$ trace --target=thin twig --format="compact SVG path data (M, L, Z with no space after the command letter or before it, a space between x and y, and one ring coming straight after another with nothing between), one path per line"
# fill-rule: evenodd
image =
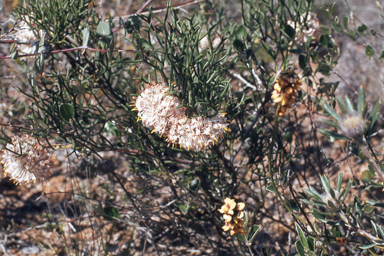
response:
M256 86L255 86L251 84L246 80L238 73L232 70L228 70L229 74L235 77L244 83L246 86L247 87L251 88L254 92L255 91L257 90Z

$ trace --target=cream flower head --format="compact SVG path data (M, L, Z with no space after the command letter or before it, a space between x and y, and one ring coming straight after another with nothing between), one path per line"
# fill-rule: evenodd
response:
M12 137L12 143L8 143L6 146L7 149L2 150L1 163L4 164L4 171L6 176L13 180L15 184L34 183L39 183L48 180L51 173L50 169L57 165L57 160L55 155L48 152L48 150L40 145L37 139L29 135L23 135L21 136L16 136Z
M222 114L217 115L212 118L196 117L188 119L185 113L185 109L181 104L177 97L170 95L166 95L168 92L168 87L161 83L150 86L143 91L140 96L138 96L134 105L138 113L138 121L142 120L144 126L159 134L172 146L179 144L182 148L190 150L201 151L220 142L224 136L225 131L229 131L227 120Z
M300 16L300 23L294 23L296 22L290 20L286 23L294 28L296 33L295 36L295 40L297 44L302 45L306 42L309 37L314 35L316 31L319 27L319 21L316 16L317 15L310 12L308 12Z

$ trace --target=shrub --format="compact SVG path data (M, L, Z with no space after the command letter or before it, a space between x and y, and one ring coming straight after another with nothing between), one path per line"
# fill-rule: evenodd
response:
M44 244L56 253L91 255L99 251L107 255L118 242L125 245L113 252L120 255L129 255L139 251L161 255L165 253L177 254L177 248L214 252L218 255L277 255L279 249L289 255L293 250L299 255L325 255L370 253L375 256L384 246L384 234L382 230L382 204L376 190L383 187L382 163L371 143L378 131L380 101L371 109L366 102L364 88L360 88L355 109L353 99L346 97L344 101L335 95L339 82L329 77L335 70L341 52L333 35L343 34L365 47L367 58L375 58L375 48L358 40L367 36L367 26L347 17L340 20L335 13L335 4L322 8L323 14L331 23L330 27L322 26L314 11L314 1L291 0L281 1L244 1L232 5L240 11L238 18L226 15L227 5L217 2L200 2L200 9L193 7L185 14L175 7L184 8L191 2L170 4L159 9L148 7L148 1L135 13L124 18L101 18L94 1L44 0L26 0L15 8L14 15L19 20L12 28L1 35L2 43L11 42L9 59L26 68L28 75L26 85L13 84L23 97L15 100L15 106L25 100L25 108L5 116L11 124L2 124L0 139L4 146L1 158L7 174L20 183L46 181L57 160L51 151L62 154L64 148L82 162L77 171L66 177L75 180L81 175L91 181L105 177L101 187L81 181L65 193L71 198L66 204L72 211L60 218L61 205L51 207L48 196L49 214L44 215L45 231L56 233L62 245ZM349 161L353 157L368 166L361 176L337 171L335 158L321 151L323 135L332 142L346 140L347 144L340 144L347 156L340 161ZM81 227L92 228L92 235L70 235L68 227L76 234ZM123 238L112 238L124 229ZM316 121L322 115L325 121Z

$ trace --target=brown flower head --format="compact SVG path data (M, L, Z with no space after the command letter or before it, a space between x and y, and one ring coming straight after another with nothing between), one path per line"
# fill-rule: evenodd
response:
M296 91L300 89L301 83L297 76L293 71L289 71L289 72L281 74L277 77L276 82L274 85L274 90L271 97L278 106L277 112L281 117L286 112L289 107L290 109L295 102Z
M244 227L244 212L242 211L245 207L245 203L236 203L234 199L227 198L224 200L224 204L218 211L223 214L223 218L225 222L225 225L221 228L225 231L230 231L230 235L233 236L239 233L243 235L247 234L247 233Z

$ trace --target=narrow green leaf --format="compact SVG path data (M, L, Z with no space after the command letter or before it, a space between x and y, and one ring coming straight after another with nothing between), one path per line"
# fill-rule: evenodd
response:
M377 237L377 231L376 224L371 220L372 229L373 233L374 236Z
M348 110L348 112L352 113L356 111L355 110L352 102L347 96L345 96L345 100L346 106Z
M384 203L371 201L366 202L376 207L384 208Z
M337 181L337 185L336 188L337 186L337 191L340 193L341 188L342 184L343 172L339 173L338 174Z
M372 176L376 176L376 172L370 164L368 165L368 169L370 173Z
M300 241L299 239L297 242L296 240L295 246L296 244L296 249L300 256L306 256L306 254L303 246L301 242Z
M88 45L89 37L90 33L88 28L84 28L86 29L83 29L82 33L83 37L82 39L83 41L83 46L87 46Z
M331 191L330 183L327 177L324 175L325 176L320 176L322 186L325 191L329 196L330 194L330 189Z
M317 191L315 192L311 191L313 190L303 189L304 192L310 196L315 198L319 200L321 200L321 198Z
M374 243L380 245L384 245L384 240L380 239L375 239L377 240L373 240Z
M361 246L358 248L362 249L368 249L373 247L377 245L375 244L369 244L371 245Z
M319 200L321 201L322 199L320 194L316 189L311 186L309 188L312 192L313 194L314 192L315 197Z
M374 119L373 118L376 114L382 103L381 99L379 99L379 100L376 104L370 115L368 119L370 120Z
M304 199L299 199L306 204L312 205L316 204L314 202Z
M324 119L321 121L325 124L329 125L338 129L341 129L339 125L333 121L325 119Z
M323 106L325 111L337 121L339 122L341 119L341 117L336 113L334 109L333 109L326 103L324 103Z
M343 25L346 30L348 30L349 20L349 19L346 15L343 19Z
M363 113L365 102L366 104L365 99L365 93L362 86L360 86L358 97L358 101L357 108L359 109L357 109L361 116L362 115L363 117Z
M345 200L349 193L350 187L351 189L351 183L352 185L351 180L349 180L347 186L346 190L345 191L344 198L343 196L342 202L345 201Z
M345 114L348 112L346 112L346 108L344 103L340 98L336 96L336 99L338 104L340 108L344 115Z
M332 139L346 140L350 140L350 138L344 136L336 133L336 132L329 131L324 129L319 129L319 132L327 137L334 138Z
M249 233L249 241L247 242L251 243L252 243L252 242L259 230L260 229L258 225L253 225Z
M131 255L130 252L131 245L134 237L135 228L132 229L134 230L132 230L130 238L127 244L126 245L126 249L123 250L125 251L123 251L121 256L129 256Z
M242 242L247 242L246 236L243 235L239 233L237 234L236 235L238 240Z
M315 239L312 237L308 237L307 240L309 246L309 250L311 251L315 251Z
M377 228L378 232L380 235L383 240L384 238L384 233L380 225L377 224Z
M60 115L64 120L69 122L70 120L74 118L74 109L72 105L68 104L62 104L59 109Z
M333 16L335 12L336 4L336 2L335 2L330 6L329 11L330 9L330 14Z
M276 188L272 185L270 185L265 189L267 190L274 193L278 193L277 192Z
M304 234L304 233L301 228L297 223L295 223L297 232L299 236L300 241L304 248L308 248L309 250L309 246Z
M336 22L333 22L332 24L332 28L336 29L334 30L340 33L343 32L343 27L341 26L342 25Z
M45 55L41 54L36 58L35 63L35 69L38 73L42 74L40 73L43 73L44 69L44 56Z

